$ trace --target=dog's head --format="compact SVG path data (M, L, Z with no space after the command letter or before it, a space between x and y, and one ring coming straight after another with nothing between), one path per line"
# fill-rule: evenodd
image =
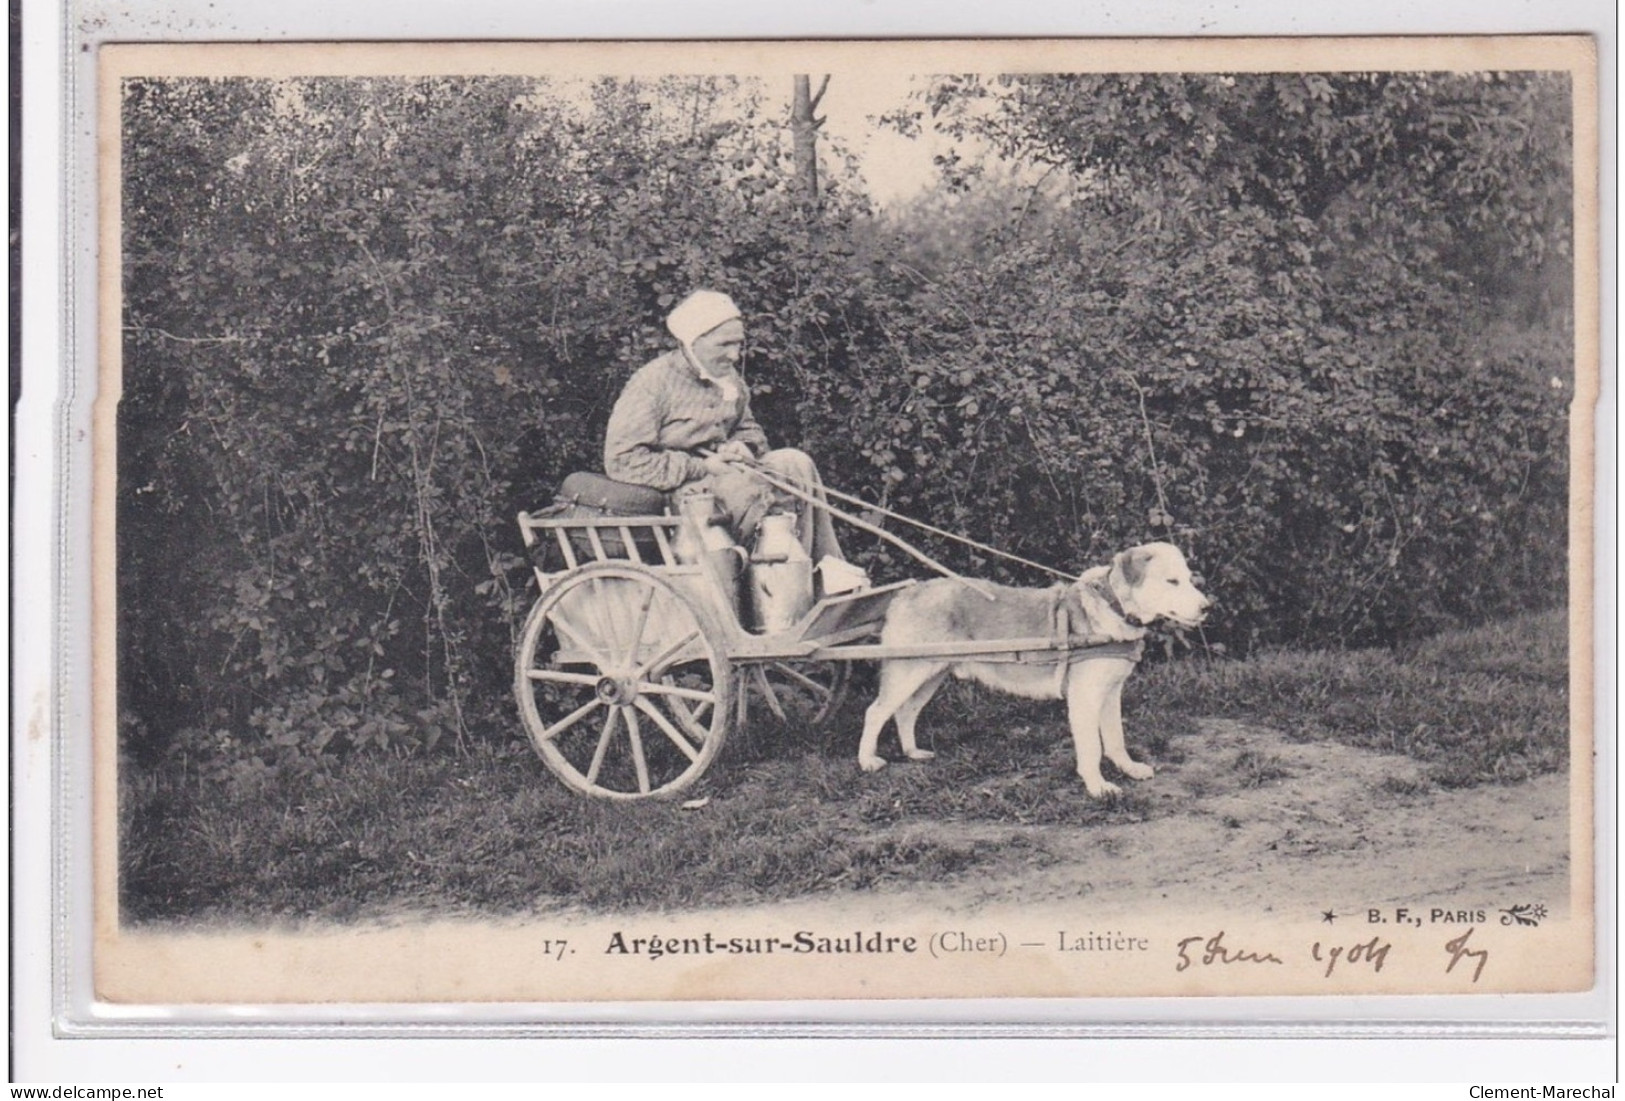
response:
M1118 553L1113 559L1106 578L1112 592L1125 611L1142 625L1165 619L1185 627L1200 625L1211 602L1194 584L1191 572L1180 549L1166 542L1155 542L1134 547Z

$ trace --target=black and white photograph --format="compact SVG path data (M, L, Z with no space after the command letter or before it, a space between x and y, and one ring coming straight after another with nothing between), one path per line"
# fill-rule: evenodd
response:
M106 46L100 54L101 382L97 400L95 996L113 1004L573 1002L1557 993L1593 987L1592 433L1598 374L1596 49L1585 37L1503 39Z

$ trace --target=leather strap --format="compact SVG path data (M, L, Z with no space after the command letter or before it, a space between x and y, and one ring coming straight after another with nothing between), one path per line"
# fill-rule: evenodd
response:
M1109 576L1090 583L1092 589L1105 600L1111 610L1122 619L1135 626L1145 626L1138 617L1133 615L1126 610L1110 586Z
M1066 676L1071 663L1071 617L1066 605L1067 587L1056 586L1052 617L1051 641L1061 652L1056 664L1056 669L1051 695L1058 699L1064 698Z

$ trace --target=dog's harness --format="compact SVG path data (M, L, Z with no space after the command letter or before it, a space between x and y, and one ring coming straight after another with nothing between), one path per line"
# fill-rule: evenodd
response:
M1143 626L1138 617L1127 611L1110 585L1109 580L1103 578L1089 583L1089 589L1103 599L1115 615L1134 626Z
M1138 662L1143 655L1144 640L1100 642L1087 642L1087 635L1073 635L1072 616L1067 604L1067 587L1057 587L1051 611L1051 645L1058 652L1055 664L1055 674L1050 694L1057 699L1065 698L1065 679L1073 661L1110 657ZM1110 608L1126 622L1135 623L1135 619L1126 612L1108 586L1092 583L1089 588L1104 599Z

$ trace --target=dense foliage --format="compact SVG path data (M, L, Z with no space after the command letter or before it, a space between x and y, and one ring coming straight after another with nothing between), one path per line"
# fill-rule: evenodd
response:
M818 211L804 210L790 186L790 135L749 88L727 80L610 81L566 87L519 79L169 80L127 83L124 112L124 393L119 420L121 700L133 749L157 749L184 727L192 744L236 761L335 748L430 746L512 726L505 680L515 623L528 599L512 520L573 468L596 468L608 408L628 374L663 346L664 308L696 284L732 291L750 314L748 372L769 435L815 453L831 484L944 527L1068 569L1150 537L1183 544L1221 602L1208 637L1233 644L1383 641L1563 600L1572 312L1568 86L1542 74L960 78L936 83L910 124L949 127L989 156L945 163L944 185L905 209L874 214L851 170L828 179ZM1038 581L960 547L931 542L931 552L970 572ZM881 575L913 572L888 547L854 538L851 549Z

